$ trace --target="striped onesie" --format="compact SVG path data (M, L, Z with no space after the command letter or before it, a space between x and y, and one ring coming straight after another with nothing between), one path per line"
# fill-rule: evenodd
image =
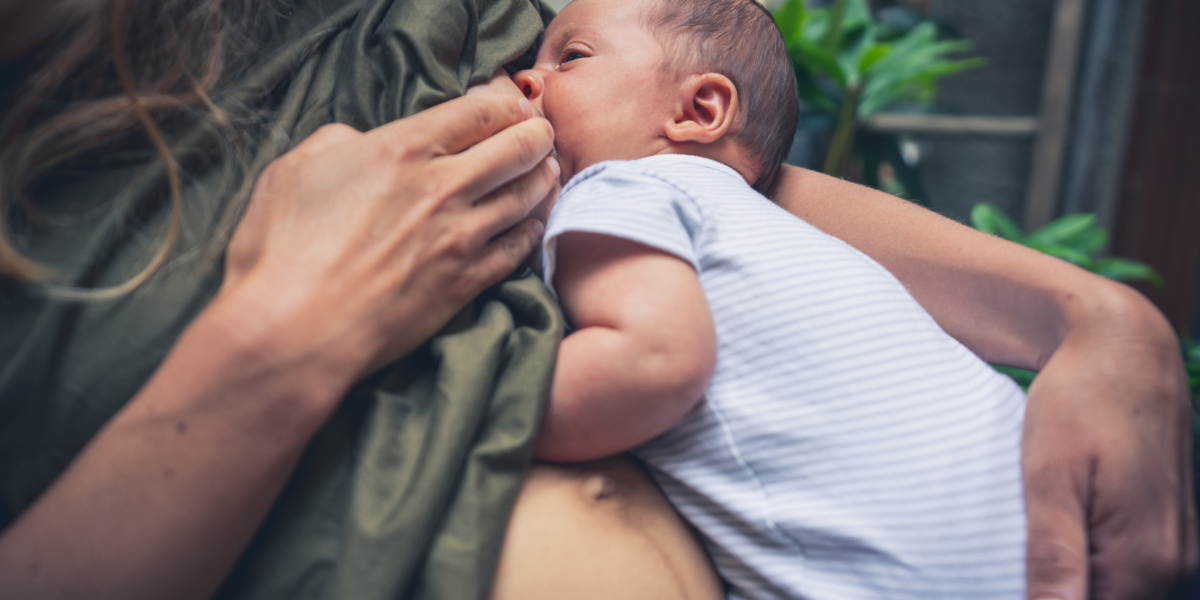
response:
M549 219L543 256L546 282L552 282L556 237L567 231L602 233L629 239L675 255L695 267L714 318L718 344L717 367L701 402L671 430L635 449L674 505L700 531L732 598L799 598L822 600L869 598L1023 598L1026 529L1019 455L1025 398L1021 390L944 332L890 273L860 252L791 215L751 189L733 169L715 161L683 154L597 164L576 175L565 187Z

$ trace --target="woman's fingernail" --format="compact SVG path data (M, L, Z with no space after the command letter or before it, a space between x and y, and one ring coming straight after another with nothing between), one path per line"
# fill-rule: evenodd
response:
M531 105L528 100L523 97L519 99L519 105L521 108L524 120L530 118L533 114L533 110Z
M535 219L533 225L537 238L541 238L544 234L545 230L545 224L539 220Z
M545 160L548 165L552 171L555 179L559 178L561 174L561 168L558 162L555 158L551 156L547 156Z

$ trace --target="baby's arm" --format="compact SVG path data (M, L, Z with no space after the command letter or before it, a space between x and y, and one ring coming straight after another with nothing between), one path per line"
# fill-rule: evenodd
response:
M701 397L712 374L716 359L716 338L711 314L695 269L684 260L633 241L602 234L571 232L558 236L554 283L568 320L578 329L560 345L550 401L535 451L536 458L555 461L589 460L626 450L662 433L685 415Z

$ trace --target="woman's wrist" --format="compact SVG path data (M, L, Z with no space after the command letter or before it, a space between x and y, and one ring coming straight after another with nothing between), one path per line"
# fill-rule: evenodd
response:
M115 417L95 436L54 484L0 536L0 597L41 597L67 579L96 598L204 598L212 595L260 525L314 435L336 407L353 377L314 362L297 361L306 353L283 353L277 335L281 323L275 315L256 315L240 298L222 293L188 327L147 383Z
M264 305L264 294L253 294L245 285L237 289L224 289L184 332L158 371L146 386L148 390L157 385L170 386L161 396L164 401L180 404L174 408L186 413L193 409L187 403L202 403L205 409L218 408L229 400L238 404L236 420L229 425L256 431L269 430L303 444L322 426L364 369L367 361L365 350L346 343L329 343L328 337L315 334L325 326L318 317Z
M1156 362L1170 363L1177 362L1179 352L1178 341L1170 324L1156 307L1141 294L1123 284L1087 275L1092 280L1074 289L1087 291L1059 291L1062 318L1061 341L1057 347L1050 349L1046 358L1060 349L1068 347L1098 354L1105 352L1137 353L1155 358Z

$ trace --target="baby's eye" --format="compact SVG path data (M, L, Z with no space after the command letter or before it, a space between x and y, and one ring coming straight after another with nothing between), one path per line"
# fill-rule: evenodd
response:
M566 52L563 56L561 63L566 63L578 59L586 57L582 53L576 52Z

